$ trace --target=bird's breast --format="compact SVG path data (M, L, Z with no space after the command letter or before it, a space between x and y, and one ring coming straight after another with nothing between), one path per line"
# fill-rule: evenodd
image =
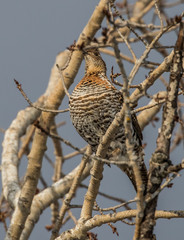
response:
M72 122L74 126L80 135L90 144L95 143L93 144L98 144L101 136L103 136L113 120L117 112L119 112L121 108L122 104L120 95L122 94L117 90L112 89L114 88L108 89L100 88L97 86L91 86L86 88L83 87L83 91L80 86L80 88L75 88L70 98L69 107L70 105L70 114Z

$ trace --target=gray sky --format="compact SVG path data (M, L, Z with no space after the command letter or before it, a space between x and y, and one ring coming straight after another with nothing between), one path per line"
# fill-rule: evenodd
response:
M86 24L98 1L83 0L53 1L46 0L44 1L25 1L21 0L11 1L0 1L0 76L1 80L0 97L0 108L1 112L0 123L1 128L6 129L19 111L27 106L26 102L18 91L13 81L14 78L20 82L23 88L31 100L35 101L46 89L51 69L54 63L57 53L64 50L74 42L78 37L83 28ZM107 194L111 188L111 194L128 200L134 198L135 194L127 178L121 174L119 170L113 165L111 168L105 167L104 176L100 190ZM166 190L160 195L158 209L182 209L183 205L181 199L184 195L183 185L184 181L181 177L174 181L175 185L172 189ZM172 220L158 220L156 228L157 238L161 240L183 239L183 220L178 219ZM75 143L79 147L84 146L84 142L75 131L70 121L68 113L57 116L57 121L67 121L66 127L59 129L59 133L65 138ZM43 226L50 224L50 211L47 210L41 215L40 222L34 229L30 239L49 239L50 235ZM150 142L146 150L147 158L147 165L152 152L157 134L157 129L160 123L156 123L157 128L149 127L144 133L144 142ZM119 223L114 225L116 226L120 235L119 239L125 239L127 240L132 238L133 231L131 226ZM94 229L93 232L98 234L98 239L118 239L112 232L108 226L103 226L103 232L98 229ZM48 184L51 184L51 179L53 172L48 163L44 160L42 175L48 178ZM65 164L64 170L66 174L68 172L79 163L80 158L76 158ZM114 204L114 202L105 202L104 198L99 197L97 200L101 207L107 207ZM82 64L75 82L71 88L70 92L83 75L84 69L84 64ZM171 156L175 163L180 161L183 151L171 154ZM77 200L74 199L73 203L78 203L82 199L85 191L80 189L77 194ZM169 13L170 18L181 13L181 9L175 8ZM115 64L115 60L107 58L107 65L109 69ZM140 71L137 79L142 80L148 72ZM25 170L27 158L20 167L20 176ZM60 107L63 109L68 107L68 100L65 96L64 105ZM53 149L49 141L49 148L48 155L52 156ZM70 222L62 229L67 229L73 226ZM72 150L68 148L63 148L66 154ZM170 41L175 42L171 39L165 39L167 45ZM0 233L4 232L2 224L0 226ZM0 134L0 141L2 142L4 134ZM78 218L79 216L78 211L74 210ZM177 38L173 34L173 39Z

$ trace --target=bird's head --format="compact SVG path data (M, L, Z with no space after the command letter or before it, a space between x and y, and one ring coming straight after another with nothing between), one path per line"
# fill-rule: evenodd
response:
M87 75L96 74L102 74L106 75L106 65L101 56L97 48L91 48L93 49L83 50L83 51L85 62L85 72Z

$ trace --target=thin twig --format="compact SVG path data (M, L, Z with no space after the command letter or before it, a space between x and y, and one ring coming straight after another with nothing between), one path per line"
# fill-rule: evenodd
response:
M143 213L144 211L144 188L145 186L143 182L139 166L137 160L141 161L140 156L141 158L141 151L138 156L136 156L134 148L134 143L132 143L131 119L131 115L129 99L129 86L128 79L124 77L123 78L123 87L121 91L122 91L124 100L124 107L125 113L124 122L125 130L126 142L125 140L127 152L130 164L131 164L134 173L136 186L137 190L137 197L140 201L137 201L137 208L138 212L136 218L136 224L135 228L134 239L138 239L140 235L140 226L142 219L144 215ZM123 75L124 69L124 67L121 61L119 51L117 44L114 44L115 50L116 60L119 66L121 74Z
M136 56L127 40L116 26L114 20L114 19L110 6L114 6L113 7L117 13L119 11L117 11L115 6L114 3L111 3L110 5L109 3L109 12L110 12L113 25L114 29L118 32L119 36L120 36L127 46L129 50L132 55L134 62L135 63L137 58L136 57ZM122 20L120 16L122 15L119 14L120 19ZM115 41L114 37L113 40L114 41Z
M165 181L154 193L145 200L146 204L152 200L157 196L158 196L159 193L165 188L170 185L171 181L176 177L178 176L178 173L175 173Z
M127 201L121 198L116 197L105 193L100 191L99 190L98 195L99 195L105 198L118 202L123 203L127 202ZM88 186L82 183L81 182L80 187L87 189L88 187ZM127 205L123 206L128 210L132 209Z
M172 25L168 26L167 25L166 29L165 29L161 31L160 32L147 47L146 49L140 58L140 59L137 60L136 63L133 68L129 76L129 84L131 84L131 81L132 83L134 76L135 78L135 75L140 67L145 58L146 58L156 42L158 41L165 32L167 32L168 29L171 28Z
M28 103L30 106L38 110L45 112L60 113L68 112L69 110L70 109L60 110L56 110L43 108L38 106L31 102L31 101L27 96L25 92L24 92L20 83L15 79L14 80L14 81L18 89L21 93L24 98Z
M140 38L140 37L131 26L127 20L127 26L136 36L141 42L144 42L142 43L146 46L148 45L146 41L143 40L145 39ZM114 3L111 3L111 5L113 8L115 12L118 16L122 22L123 24L125 20L116 8L116 7ZM135 54L133 52L134 57L133 55L134 60L136 60L136 56L134 59ZM121 36L122 39L122 34L120 35L121 31L119 34L119 32L117 33ZM125 39L126 40L123 35L124 41ZM130 44L126 45L129 46L129 45ZM131 49L130 47L129 51ZM132 54L132 51L131 52Z
M80 154L80 152L79 151L75 151L75 152L70 153L64 156L63 159L65 160L70 159ZM86 150L87 146L84 146L86 147L79 149L83 152Z
M157 14L160 20L161 28L161 32L163 29L163 21L161 17L160 11L158 7L158 3L157 5L158 0L154 0L155 4L155 9L156 7Z
M136 197L135 199L131 200L128 201L117 205L112 207L106 208L100 208L100 209L102 212L113 211L117 209L122 207L131 203L137 202L138 201ZM98 211L98 209L95 208L93 209Z
M111 228L114 234L115 232L118 237L119 235L118 231L117 233L117 228L112 225L113 224L109 222L107 223L110 228L111 226ZM95 199L94 205L98 211L99 211L102 216L104 215L102 210L97 203Z
M131 113L137 113L145 110L148 109L152 108L158 105L162 104L167 100L163 99L165 100L160 100L160 101L153 104L152 104L145 106L139 108L131 111Z
M61 79L65 93L68 97L69 99L70 97L70 95L67 89L64 81L63 72L62 71L64 70L60 69L60 68L58 64L56 64L56 66L58 69Z
M85 154L83 150L84 149L81 149L75 146L68 141L61 137L55 134L53 134L47 131L47 130L40 126L39 121L37 121L33 124L38 128L39 128L39 129L50 137L58 139L64 143L68 146L72 148L77 151L82 155L89 158L90 160L94 160L99 161L103 163L119 165L125 164L129 164L127 162L127 158L125 156L121 156L121 160L117 159L118 160L109 160L102 158L99 157L95 155L94 156L88 155Z

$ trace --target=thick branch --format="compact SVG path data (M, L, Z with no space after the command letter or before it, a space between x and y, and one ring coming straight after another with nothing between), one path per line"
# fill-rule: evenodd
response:
M155 151L151 158L150 165L150 171L148 183L148 192L147 197L150 197L160 186L163 180L168 174L167 170L171 163L169 159L170 142L174 126L175 121L177 116L177 100L179 83L183 72L182 65L182 55L184 48L184 24L181 22L179 35L176 44L174 51L174 56L171 68L169 85L167 91L167 100L165 105L164 105L162 121L162 126L157 139L157 146ZM141 239L153 239L153 231L155 223L155 212L157 204L158 196L157 196L147 204L145 211L145 218L142 224L141 231Z
M86 232L89 231L95 227L99 227L104 224L108 223L113 222L113 223L127 218L136 217L137 213L137 210L130 210L121 212L116 213L103 215L96 215L92 218L88 220L83 224L79 224L79 222L75 228L68 231L63 232L60 237L57 238L57 240L68 240L68 239L72 240L77 239L82 239L80 240L86 239ZM174 218L184 218L184 211L156 211L155 214L155 219L161 218L165 218L169 219Z
M35 133L35 134L31 151L29 155L29 159L30 159L28 167L24 184L20 195L19 202L13 215L10 227L7 236L8 240L10 236L15 239L19 239L21 233L27 217L29 213L32 201L36 190L37 184L39 178L43 155L46 149L47 135L38 128ZM93 37L96 32L100 27L103 19L105 15L105 11L106 6L109 1L105 0L101 0L88 23L84 29L76 44L80 46L88 44ZM73 80L76 75L81 63L82 59L82 53L79 51L75 51L70 61L69 65L63 73L65 85L68 89L71 84L72 84ZM47 99L45 107L51 109L58 109L64 97L65 93L63 86L61 81L58 81L56 86L54 90L50 94ZM43 112L41 116L40 124L44 129L49 129L55 115L53 113L49 113ZM21 210L22 206L28 210L23 213ZM38 146L42 146L38 150Z

